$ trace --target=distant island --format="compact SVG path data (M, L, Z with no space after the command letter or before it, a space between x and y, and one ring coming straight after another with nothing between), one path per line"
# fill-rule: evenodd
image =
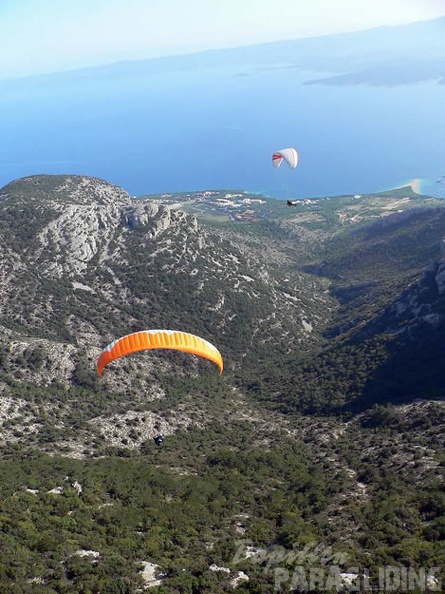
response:
M365 84L377 86L391 86L403 84L411 84L429 80L435 80L439 84L445 84L445 57L441 58L434 58L419 60L406 56L401 59L391 60L387 63L383 63L367 68L339 74L332 76L308 80L303 84L310 85L322 84L327 85L346 85Z

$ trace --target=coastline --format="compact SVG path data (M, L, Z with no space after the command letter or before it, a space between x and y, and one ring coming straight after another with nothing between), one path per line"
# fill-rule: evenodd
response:
M406 183L399 186L397 186L392 189L397 189L409 187L413 190L412 191L418 194L421 194L421 185L422 179L420 178L414 178L412 179Z

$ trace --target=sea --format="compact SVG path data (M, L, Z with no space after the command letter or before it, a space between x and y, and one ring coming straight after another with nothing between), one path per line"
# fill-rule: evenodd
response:
M433 81L393 86L304 84L331 74L300 70L287 64L255 64L249 63L171 72L139 72L135 69L85 76L39 76L0 82L0 188L16 178L37 174L72 174L99 177L121 187L134 196L218 189L242 190L283 199L292 199L378 192L403 185L417 178L422 193L445 197L445 86ZM272 167L272 152L292 146L299 152L299 164L293 171L284 164L277 170Z

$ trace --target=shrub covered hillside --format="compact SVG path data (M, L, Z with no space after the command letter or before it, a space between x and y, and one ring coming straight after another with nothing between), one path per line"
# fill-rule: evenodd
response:
M391 566L417 575L416 590L439 590L437 568L444 568L444 330L443 265L440 248L445 232L445 209L440 201L402 189L377 195L303 201L292 207L272 199L227 191L134 198L101 179L72 176L33 176L10 183L0 193L0 593L138 593L149 587L152 593L264 593L276 590L278 577L284 592L293 586L312 591L363 589L362 575L369 573L369 587L382 590L379 569ZM184 330L216 344L225 362L222 376L214 363L184 352L160 349L138 353L109 363L100 378L95 365L101 350L114 339L127 333L156 328ZM310 582L315 571L335 582ZM160 447L153 440L161 433L165 440Z

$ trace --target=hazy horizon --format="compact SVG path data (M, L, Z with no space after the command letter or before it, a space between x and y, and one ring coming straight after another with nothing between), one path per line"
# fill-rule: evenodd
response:
M256 44L229 49L204 51L155 59L114 62L110 64L0 81L0 126L3 132L0 144L0 185L33 174L73 174L99 177L120 186L134 195L222 188L240 189L283 198L370 193L398 186L415 177L430 182L444 175L443 150L445 135L445 17L394 27L377 27L363 31ZM273 171L270 160L272 152L290 146L297 148L301 160L295 171Z
M19 3L0 3L0 17L3 27L3 34L0 40L0 50L5 59L0 67L0 79L52 73L104 65L127 60L142 60L160 57L197 53L219 49L234 48L286 40L316 37L340 33L361 31L383 26L394 26L434 19L445 15L445 6L439 0L394 0L390 5L384 0L378 0L358 6L356 0L336 0L328 5L322 0L314 0L303 5L292 0L281 0L278 9L265 0L247 0L241 4L235 0L216 0L210 5L207 0L189 0L186 11L180 0L167 0L162 3L148 3L144 0L97 0L93 3L85 0L63 5L55 0L41 0L37 6L32 0L23 0Z
M233 50L253 48L261 46L273 46L283 43L302 40L323 39L343 36L344 35L369 32L380 29L395 28L404 25L383 25L375 27L317 35L311 35L300 37L278 39L270 41L265 41L254 43L235 45L224 47L217 47L206 49L189 49L175 53L170 53L145 57L129 58L129 57L96 64L72 67L61 70L53 70L45 72L30 74L21 74L4 78L0 78L0 83L27 78L50 77L54 75L84 71L100 70L100 69L128 63L152 61L162 61L175 58L180 58L204 54L211 54ZM405 24L427 23L430 21L436 21L439 17L436 18L410 22Z

